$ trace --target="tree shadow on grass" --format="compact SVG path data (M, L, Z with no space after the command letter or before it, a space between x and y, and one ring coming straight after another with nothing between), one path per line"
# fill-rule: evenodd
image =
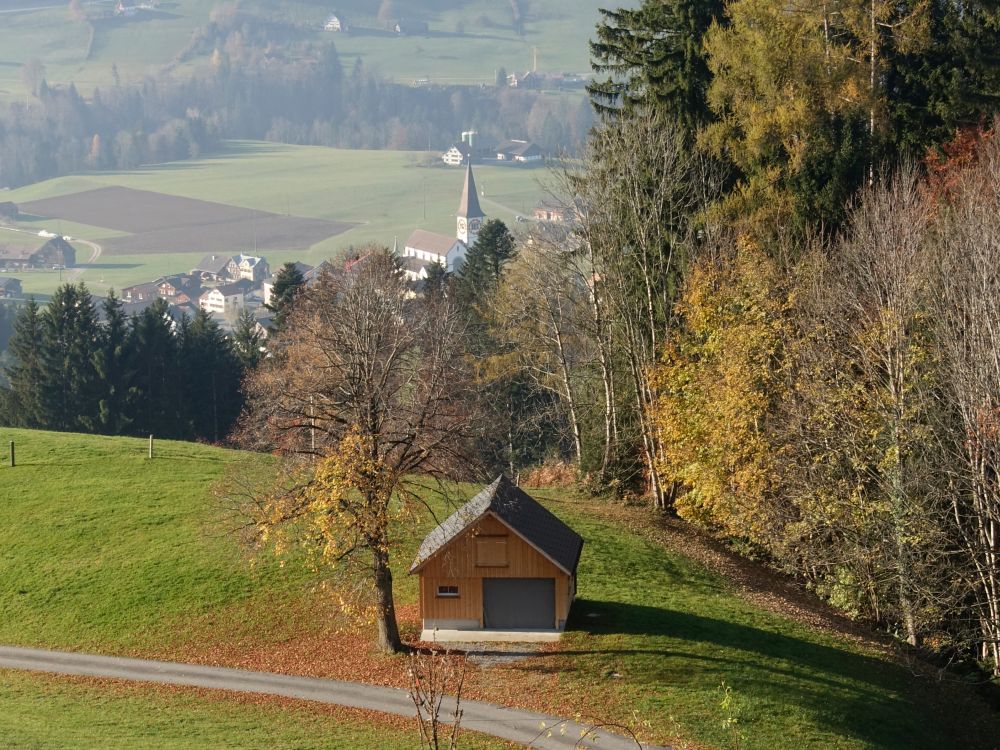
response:
M941 715L943 706L935 705L937 722L927 722L926 707L914 696L924 685L899 665L822 642L822 638L799 637L779 631L780 621L761 618L759 627L749 614L747 624L683 611L626 603L580 599L574 603L564 644L561 672L575 672L582 679L616 679L619 672L631 689L640 688L653 704L666 700L655 694L672 688L700 691L717 689L723 680L739 694L751 696L758 721L768 722L767 713L804 714L811 723L838 736L857 738L873 747L900 748L958 746L947 742L950 718Z

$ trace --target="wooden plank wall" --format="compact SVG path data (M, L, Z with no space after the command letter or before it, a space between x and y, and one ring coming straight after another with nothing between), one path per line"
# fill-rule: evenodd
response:
M421 619L477 620L483 626L482 578L554 578L556 587L556 619L564 621L567 617L573 594L569 578L565 573L497 519L489 515L443 549L421 570ZM476 539L478 535L507 536L508 565L504 567L481 567L476 565ZM438 585L458 585L459 597L437 597Z

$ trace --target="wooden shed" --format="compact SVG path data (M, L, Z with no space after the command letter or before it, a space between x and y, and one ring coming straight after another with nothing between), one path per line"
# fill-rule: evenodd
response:
M505 640L524 632L557 634L563 630L576 592L576 572L584 539L530 496L501 476L438 526L424 540L409 573L420 575L420 605L424 640L431 640L448 631L485 631L474 636L479 640L506 633Z

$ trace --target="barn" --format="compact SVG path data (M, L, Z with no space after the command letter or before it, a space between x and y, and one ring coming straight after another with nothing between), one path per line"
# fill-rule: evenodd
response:
M564 628L576 590L576 571L584 541L576 532L502 475L439 525L424 540L409 572L420 577L420 608L424 640L555 640Z

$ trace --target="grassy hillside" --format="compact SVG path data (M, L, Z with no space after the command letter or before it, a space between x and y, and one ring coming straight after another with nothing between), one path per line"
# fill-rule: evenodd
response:
M290 259L316 264L342 248L374 241L391 246L396 236L401 244L415 227L449 233L455 232L455 214L464 177L460 169L426 165L427 154L389 151L355 151L241 141L231 143L225 152L209 158L158 165L127 172L95 173L54 179L5 193L4 198L18 203L114 185L159 192L297 216L357 222L359 226L313 246L309 251L267 253L272 268ZM538 182L546 177L545 170L483 165L476 168L478 186L485 194L481 201L485 212L514 226L515 215L529 213L544 191ZM96 293L152 279L164 273L187 271L196 266L204 254L185 252L180 246L175 254L105 256L78 275ZM107 229L58 221L27 221L20 226L35 231L43 228L99 242L102 238L120 235ZM59 272L19 272L26 293L50 293L60 282ZM77 255L81 263L89 257L90 250L80 247ZM249 246L218 249L236 252L253 251Z
M602 0L520 0L524 21L523 35L514 30L510 3L487 0L407 0L396 4L400 15L428 22L431 34L401 39L384 31L384 25L376 19L380 0L346 0L336 3L301 0L281 4L250 0L239 5L250 13L297 27L300 38L335 42L347 68L359 57L394 79L409 81L420 76L448 82L491 82L498 66L510 71L530 69L536 49L540 70L584 72L588 69L588 40L592 34ZM49 82L74 83L85 94L112 81L111 65L115 63L123 80L136 79L172 64L176 54L186 46L194 30L208 23L213 8L224 4L216 0L172 0L160 3L158 10L131 18L87 22L73 19L64 4L17 0L1 0L0 5L0 98L18 98L26 93L19 70L26 61L37 58L45 65ZM335 4L359 30L352 35L330 34L318 30ZM114 7L111 0L83 4L92 15Z
M895 663L876 645L821 630L747 599L731 582L661 543L641 528L629 529L607 515L606 506L564 492L548 491L538 495L586 537L579 574L579 590L568 632L556 648L529 659L479 670L470 677L470 696L602 718L649 720L649 735L662 741L684 739L712 749L735 747L732 731L722 723L731 716L744 737L739 747L764 749L985 747L983 737L996 736L1000 722L961 690L949 691ZM220 533L220 510L207 491L237 454L194 444L162 443L155 461L144 458L144 441L0 429L0 445L13 438L18 444L19 466L0 468L0 497L5 498L0 537L0 642L184 657L220 663L391 683L406 668L401 661L368 656L364 643L320 622L331 607L314 604L305 574L294 565L282 570L264 560L251 572L231 537ZM407 632L414 631L415 580L403 572L429 521L404 540L396 557L398 593ZM723 682L734 691L730 709L720 708ZM979 726L965 720L971 714L985 717Z

